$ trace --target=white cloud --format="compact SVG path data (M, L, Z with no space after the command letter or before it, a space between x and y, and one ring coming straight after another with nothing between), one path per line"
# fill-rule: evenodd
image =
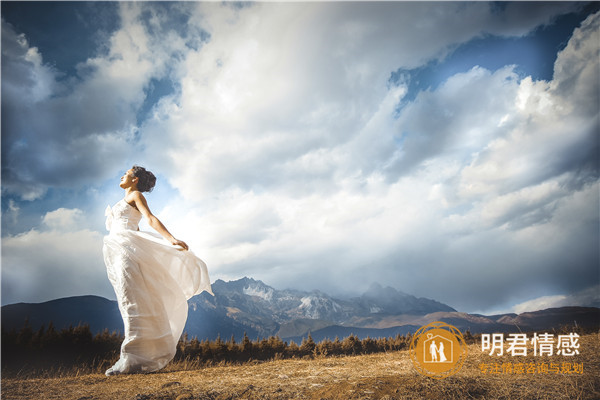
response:
M397 134L402 143L393 162L388 168L389 174L393 177L411 173L413 169L421 166L424 161L444 157L464 163L491 140L504 135L509 126L506 116L514 113L514 98L519 85L516 75L510 66L501 69L493 73L480 67L474 67L468 72L456 74L450 78L435 91L421 92L414 101L403 108L396 123Z
M9 223L14 225L15 224L16 224L19 218L21 212L20 208L15 201L11 199L11 200L8 201L8 205L7 210L3 213L2 218L5 224Z
M56 111L69 110L69 126L94 126L89 135L51 137L45 153L48 181L72 185L60 172L79 164L69 157L54 165L65 147L87 162L113 169L134 149L137 161L166 176L180 196L174 196L158 215L176 236L187 241L211 268L211 278L237 278L246 274L275 286L357 293L376 280L417 295L434 298L466 311L548 294L577 291L589 284L597 265L598 188L597 169L591 161L597 153L598 109L598 16L591 17L558 57L554 79L548 83L518 76L514 65L491 71L475 66L407 102L405 84L389 85L390 74L400 68L415 68L444 57L458 45L485 34L523 35L573 6L565 3L532 5L511 3L498 10L488 3L441 3L432 14L431 4L395 3L304 4L256 3L240 8L232 4L189 3L186 35L167 27L167 16L151 5L122 4L123 27L112 35L108 52L81 65L82 80L59 100L42 100ZM46 216L45 228L8 238L14 255L26 241L68 238L80 224L75 210L58 210ZM150 78L167 76L172 79L177 91L161 100L141 127L134 126L134 116ZM18 183L23 196L39 197L39 174L28 181L23 173ZM190 45L191 37L205 30L211 39ZM84 247L91 249L97 233L88 232ZM141 6L152 17L143 23L139 18ZM32 256L23 250L12 262ZM83 99L76 109L73 102L76 95Z
M18 235L3 236L2 241L2 304L12 303L26 298L28 302L39 302L51 300L60 297L94 294L114 299L114 294L107 277L102 255L102 234L86 229L79 228L74 224L83 217L79 209L58 209L45 215L40 226Z
M387 88L391 73L399 68L412 68L445 56L451 48L486 31L498 13L485 3L458 4L450 3L435 5L439 12L431 13L431 5L418 3L338 4L257 4L241 9L209 3L200 5L191 24L196 22L207 29L211 36L210 41L196 51L188 52L179 67L181 93L170 102L162 103L156 114L157 120L149 121L142 131L148 150L147 157L172 172L172 183L187 198L210 195L235 185L244 189L291 187L295 193L301 186L306 193L326 191L325 186L354 173L363 178L379 167L395 146L390 111L403 94L403 88ZM538 11L530 28L547 20L549 13ZM501 101L489 95L490 104ZM492 31L503 34L499 26ZM507 26L508 34L515 33Z
M149 35L150 27L160 33L160 20L153 19L146 23L142 12L150 5L131 3L120 3L121 28L110 35L105 49L77 66L78 76L68 77L44 63L43 56L36 47L31 47L23 34L17 34L12 26L2 20L3 63L2 67L3 139L3 187L5 191L15 194L26 200L40 199L49 187L73 187L107 179L132 160L141 149L136 141L137 123L137 112L144 102L151 79L164 77L168 72L169 58L186 46L181 38L169 32L159 38Z
M569 306L591 306L600 307L600 285L595 285L576 293L567 295L544 296L523 302L518 304L513 307L511 312L519 314L525 312L529 312L553 308Z
M77 209L71 209L59 208L59 209L46 213L42 220L43 224L47 227L53 230L72 231L82 224L83 220L83 214L81 210Z
M571 99L568 105L562 105L565 109L577 115L587 116L597 114L599 98L598 88L600 77L598 63L600 56L600 50L598 43L600 34L598 28L600 17L597 13L588 17L573 34L567 47L559 53L555 64L554 77L551 88L553 92L565 99Z
M143 130L151 154L171 171L172 183L187 200L178 209L202 208L182 217L172 204L168 215L182 236L191 238L218 277L254 276L275 285L357 292L372 281L383 280L415 294L436 298L462 309L493 306L513 295L522 297L534 286L562 285L580 289L593 276L594 244L581 245L579 254L564 255L581 236L598 237L593 230L598 187L593 174L578 157L588 151L598 124L595 114L570 107L598 83L587 71L599 62L589 50L594 43L593 29L578 31L563 53L581 52L576 57L586 68L573 66L550 82L521 79L510 65L493 72L478 67L451 77L437 89L422 93L396 115L396 108L406 92L404 86L387 87L384 72L366 71L365 81L345 74L344 64L360 71L362 50L384 71L410 63L403 58L411 51L391 53L385 43L377 50L360 47L376 41L377 32L389 32L394 17L343 15L335 26L325 8L317 16L300 8L258 7L241 10L220 9L206 16L208 26L213 26L211 41L182 63L181 97L165 103ZM451 33L440 46L429 46L422 59L441 56L453 38ZM370 40L354 41L351 50L343 47L339 36L359 33ZM581 81L585 83L565 97L560 82ZM296 24L280 25L294 8ZM565 263L580 275L569 278ZM376 29L369 24L370 17L380 22ZM340 58L324 57L327 52Z

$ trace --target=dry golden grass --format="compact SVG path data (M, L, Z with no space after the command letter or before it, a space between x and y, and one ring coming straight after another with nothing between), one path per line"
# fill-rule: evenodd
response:
M470 345L466 362L457 374L441 380L420 376L414 369L407 351L348 357L280 360L252 364L205 367L199 369L192 363L176 363L157 373L106 377L100 373L44 379L2 379L2 399L35 399L112 400L129 399L133 400L236 399L459 399L600 399L600 342L597 334L583 336L580 340L580 355L572 357L556 356L545 358L545 362L560 362L583 363L583 374L483 374L478 367L482 363L512 363L543 362L533 357L490 356L481 352L479 345Z

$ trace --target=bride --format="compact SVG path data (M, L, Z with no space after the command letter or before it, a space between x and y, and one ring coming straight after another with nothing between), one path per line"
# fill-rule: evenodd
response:
M151 172L140 166L134 166L121 177L120 187L125 190L124 198L106 210L106 226L110 233L104 237L103 253L109 279L116 293L119 309L123 320L125 337L121 347L119 360L105 372L107 376L125 373L153 372L162 368L175 356L177 343L184 329L188 311L187 300L203 291L212 292L206 264L189 251L186 243L175 238L150 210L142 192L151 192L157 179ZM142 217L146 217L150 226L160 234L139 231L138 224Z

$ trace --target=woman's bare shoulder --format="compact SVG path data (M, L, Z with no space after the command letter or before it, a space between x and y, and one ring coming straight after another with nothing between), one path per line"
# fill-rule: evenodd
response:
M130 203L133 202L137 203L139 201L145 202L145 198L143 194L139 191L135 190L137 191L133 191L126 196L125 199L126 201Z

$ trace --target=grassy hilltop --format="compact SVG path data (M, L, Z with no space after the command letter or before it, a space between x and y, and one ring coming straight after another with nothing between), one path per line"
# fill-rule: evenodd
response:
M54 378L8 378L2 380L2 399L45 399L102 400L129 399L133 400L236 399L438 399L600 399L600 343L597 333L580 337L580 354L573 357L554 356L542 360L559 364L565 362L583 364L583 373L497 373L481 373L480 364L499 363L538 363L543 361L530 355L524 357L492 356L482 353L478 344L469 344L469 355L461 370L449 378L438 380L419 375L412 366L408 350L392 351L374 354L347 356L307 356L300 358L250 362L239 364L225 363L208 367L184 360L172 363L163 371L145 375L129 375L106 377L99 372L77 376L72 371Z

